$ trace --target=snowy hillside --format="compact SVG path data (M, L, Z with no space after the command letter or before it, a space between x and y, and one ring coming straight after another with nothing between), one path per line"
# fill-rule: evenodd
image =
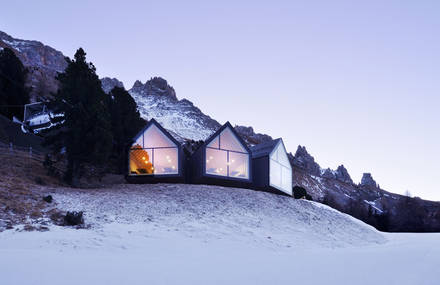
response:
M89 229L77 229L52 226L48 232L28 232L19 230L0 232L0 272L3 284L250 284L348 284L435 284L440 253L439 234L399 235L383 234L363 223L337 211L317 203L248 190L211 186L167 184L152 185L116 185L106 189L41 188L42 194L51 193L59 209L84 210Z
M385 243L383 235L371 227L349 216L321 204L268 193L236 188L200 185L168 184L142 185L120 184L104 189L99 189L43 188L44 194L52 194L57 209L85 211L85 222L90 226L92 231L102 232L107 227L115 224L138 225L138 230L153 236L155 232L174 231L183 236L204 240L231 239L245 242L252 241L263 246L270 246L278 249L294 247L326 247L330 248Z

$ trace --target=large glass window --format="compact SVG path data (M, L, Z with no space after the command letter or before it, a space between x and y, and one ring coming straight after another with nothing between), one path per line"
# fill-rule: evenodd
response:
M130 175L161 175L178 174L178 150L177 145L168 138L156 125L152 124L136 141L132 146L130 152L129 163Z
M227 152L222 150L216 149L207 148L206 151L206 173L207 173L215 175L227 176L227 169L228 165L227 162Z
M226 128L206 146L206 172L207 174L238 178L241 179L249 179L249 155L244 147L229 128Z
M270 157L270 185L288 194L292 194L292 171L290 163L288 159L286 151L282 142L277 145L276 149L272 153Z

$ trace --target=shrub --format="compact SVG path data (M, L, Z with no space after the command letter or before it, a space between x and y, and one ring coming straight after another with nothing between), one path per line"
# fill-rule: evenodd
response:
M312 198L307 192L305 188L299 186L295 186L291 189L293 190L294 198L297 199L302 199L313 200Z
M64 224L70 226L80 225L84 224L83 212L82 211L78 212L74 211L72 212L67 212L67 213L64 218Z
M43 200L48 203L51 203L53 201L53 197L50 195L43 197Z

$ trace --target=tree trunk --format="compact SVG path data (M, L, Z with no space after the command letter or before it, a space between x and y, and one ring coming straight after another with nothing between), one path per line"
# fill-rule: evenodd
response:
M68 164L65 181L68 183L73 187L79 187L80 173L80 164L77 160L73 159L68 159Z

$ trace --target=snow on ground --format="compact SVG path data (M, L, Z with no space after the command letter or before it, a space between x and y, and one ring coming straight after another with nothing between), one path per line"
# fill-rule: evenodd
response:
M49 232L3 231L0 235L0 284L290 284L294 283L311 284L437 284L437 273L440 260L440 234L382 234L365 224L335 210L316 203L249 190L208 186L159 184L155 185L118 185L108 189L81 190L63 189L50 190L59 208L85 211L85 218L91 229L77 229L52 226Z

